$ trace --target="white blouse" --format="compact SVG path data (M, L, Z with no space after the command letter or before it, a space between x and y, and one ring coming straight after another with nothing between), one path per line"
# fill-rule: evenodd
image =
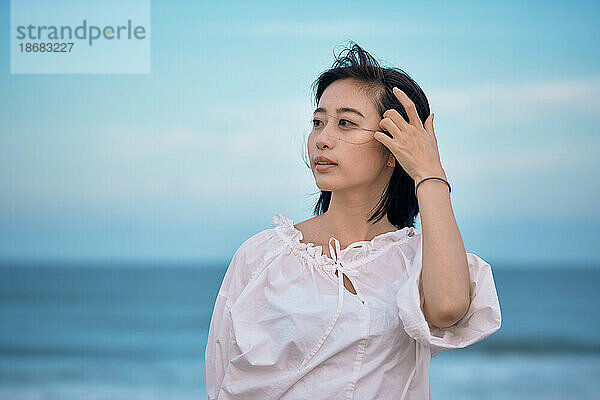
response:
M205 354L207 399L241 399L245 400L288 399L380 399L421 400L430 398L430 360L443 350L466 347L491 335L501 327L500 307L490 265L476 255L468 253L471 304L466 315L449 328L437 328L428 324L422 311L423 295L421 280L422 234L412 226L378 235L371 240L355 242L341 251L339 241L332 237L329 242L331 258L313 243L302 243L302 232L295 228L292 220L279 213L272 218L272 226L247 239L234 254L221 285L212 314ZM344 287L342 272L352 282L356 296Z

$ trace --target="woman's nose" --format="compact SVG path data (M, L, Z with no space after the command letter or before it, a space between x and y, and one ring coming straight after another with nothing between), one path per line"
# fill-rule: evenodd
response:
M321 148L324 145L329 145L330 147L335 144L338 140L336 135L335 132L331 132L329 131L335 128L330 128L330 124L329 124L323 128L318 134L317 132L317 139L316 143L317 147Z

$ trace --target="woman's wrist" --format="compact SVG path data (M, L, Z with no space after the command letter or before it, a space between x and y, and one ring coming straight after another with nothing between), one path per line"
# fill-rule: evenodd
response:
M415 180L415 196L419 197L418 196L418 190L421 185L430 181L436 181L441 184L446 185L449 191L451 191L450 183L447 180L446 173L442 169L428 173L418 174Z
M441 168L436 170L432 170L428 172L426 171L416 174L414 178L415 186L422 180L429 177L437 177L442 178L447 181L447 177L443 168Z

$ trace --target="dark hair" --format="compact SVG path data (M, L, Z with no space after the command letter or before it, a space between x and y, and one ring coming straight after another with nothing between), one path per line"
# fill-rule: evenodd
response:
M343 49L338 56L334 53L335 60L331 68L321 74L311 87L314 94L315 105L317 105L325 89L336 80L350 78L356 81L363 92L373 99L375 107L381 116L387 109L396 109L408 123L408 116L402 105L393 93L394 85L402 90L414 103L421 121L425 121L430 113L429 103L424 93L418 84L406 73L402 69L394 67L381 67L377 60L357 44L351 41L352 47ZM415 219L419 211L417 198L414 191L415 183L413 179L395 159L395 166L386 189L376 206L372 215L368 220L378 222L386 213L390 222L399 229L409 226L414 226ZM314 215L319 215L327 211L331 198L331 191L322 191L313 211ZM383 151L390 155L389 149L382 144ZM306 164L310 168L310 161Z

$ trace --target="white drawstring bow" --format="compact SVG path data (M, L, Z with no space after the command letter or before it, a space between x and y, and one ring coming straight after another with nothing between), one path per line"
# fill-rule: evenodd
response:
M322 345L332 330L343 308L344 290L343 275L347 275L354 288L359 299L364 303L364 300L357 287L349 277L355 277L359 275L359 271L353 268L344 267L341 261L343 255L351 248L360 247L364 244L361 242L354 243L347 247L342 254L340 243L335 237L331 237L329 241L329 248L331 257L334 261L334 265L328 265L323 267L326 271L331 272L337 271L338 279L338 303L336 311L323 335L310 353L306 356L301 365L302 367L313 357ZM332 244L332 239L335 245L335 252Z

